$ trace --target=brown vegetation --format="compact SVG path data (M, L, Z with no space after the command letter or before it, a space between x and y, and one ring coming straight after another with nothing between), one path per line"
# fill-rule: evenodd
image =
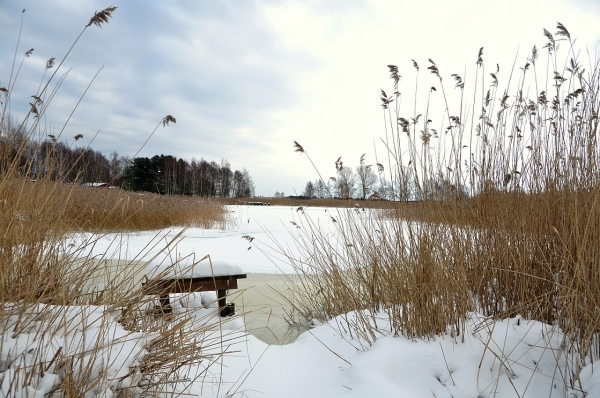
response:
M547 79L537 76L538 49L534 47L520 75L512 78L519 83L512 96L508 95L511 80L497 98L498 72L491 74L492 82L486 95L477 80L473 88L473 105L464 103L465 81L453 74L460 97L459 107L449 108L439 69L432 60L428 69L441 86L444 114L443 135L431 127L429 98L423 115L417 115L416 103L411 117L401 117L398 67L389 66L395 92L390 97L382 90L382 101L389 127L384 140L398 169L393 177L397 196L401 198L406 169L411 168L421 197L428 200L415 203L397 203L397 209L365 215L348 209L335 225L341 238L335 241L309 220L298 244L303 254L289 260L305 277L303 287L295 290L295 300L289 302L303 318L323 321L342 314L342 327L371 342L379 336L377 318L383 315L390 323L392 331L415 339L448 333L458 341L464 341L464 322L472 310L493 318L519 315L558 326L564 335L564 352L554 354L568 357L570 374L561 376L576 389L577 375L583 364L600 359L599 330L600 284L600 147L597 138L600 103L600 60L594 60L584 73L565 27L559 23L556 38L546 30L548 58L542 70L556 71ZM478 53L477 74L480 82L484 79L482 49ZM559 40L566 41L567 53L563 62L557 55ZM534 98L525 97L527 76L533 80L529 89ZM469 197L451 193L468 191ZM356 318L343 316L356 311ZM471 121L471 113L480 110Z

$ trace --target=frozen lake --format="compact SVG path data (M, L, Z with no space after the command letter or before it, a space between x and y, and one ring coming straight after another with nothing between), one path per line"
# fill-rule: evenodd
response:
M124 234L114 233L100 235L84 234L74 236L74 244L70 250L77 250L77 256L89 256L125 260L135 260L160 264L165 264L178 258L194 255L196 261L209 254L213 265L235 265L241 267L245 273L279 274L295 273L293 268L282 253L282 249L293 254L298 252L295 240L299 235L304 218L302 212L326 232L336 230L330 214L337 218L337 210L328 208L304 208L299 211L297 207L279 206L228 206L231 223L226 229L212 229L175 227L167 230ZM175 247L165 250L169 242L177 243ZM91 243L85 247L81 245L86 241Z

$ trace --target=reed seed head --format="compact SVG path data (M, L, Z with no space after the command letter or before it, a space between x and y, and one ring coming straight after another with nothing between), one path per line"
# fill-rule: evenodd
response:
M296 141L294 141L294 144L295 152L305 153L305 151L303 147Z
M163 127L168 126L170 121L171 122L176 123L176 119L172 115L168 115L164 117L162 121Z
M112 17L112 13L118 8L116 7L111 6L99 12L95 12L94 15L86 26L86 28L92 25L93 24L101 28L103 23L108 23L110 18Z
M559 22L557 24L557 29L556 36L562 36L567 38L570 43L571 41L571 39L570 34L563 24Z
M31 113L32 113L37 117L39 115L37 107L35 103L30 103L31 109Z
M441 76L440 76L438 67L432 59L429 59L430 64L432 64L426 69L430 70L431 73L437 76L441 79Z

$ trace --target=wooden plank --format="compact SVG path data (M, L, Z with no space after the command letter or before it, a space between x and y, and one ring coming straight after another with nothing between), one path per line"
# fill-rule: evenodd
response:
M211 278L194 278L182 279L164 280L154 283L145 284L144 288L147 294L154 294L183 293L209 291L215 291L233 289L238 289L237 278L246 278L246 275L236 275L234 276L226 276Z
M236 275L229 275L217 276L213 277L211 276L207 277L189 278L180 278L172 279L169 281L178 280L190 280L194 282L199 281L226 280L239 279L243 279L247 277L246 274L238 274Z
M198 292L207 291L213 291L233 289L237 289L237 280L227 280L205 281L178 281L175 283L170 285L170 292L173 293Z

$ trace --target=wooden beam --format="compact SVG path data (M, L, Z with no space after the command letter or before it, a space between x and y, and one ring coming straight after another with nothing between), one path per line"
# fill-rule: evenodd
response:
M247 278L245 274L239 275L217 277L174 279L157 281L144 284L144 289L147 294L157 294L161 295L171 293L186 293L208 291L214 291L234 289L238 289L237 279Z

